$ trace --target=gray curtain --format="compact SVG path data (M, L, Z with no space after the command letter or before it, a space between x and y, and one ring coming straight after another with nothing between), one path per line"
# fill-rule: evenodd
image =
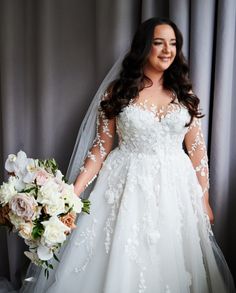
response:
M236 269L236 238L234 231L236 201L235 197L236 189L236 132L236 101L234 97L236 81L235 62L236 0L99 0L95 1L63 0L0 0L0 74L1 102L0 117L0 158L1 166L0 171L1 181L6 178L2 168L7 155L23 149L29 156L42 158L53 157L57 160L61 169L65 174L80 124L93 95L108 70L119 56L127 47L139 23L153 16L169 17L177 23L184 36L184 53L189 62L194 90L201 100L201 107L206 115L203 121L204 132L208 147L210 162L210 198L215 216L215 224L214 229L216 238L223 251L232 272ZM15 286L19 286L25 268L28 264L23 254L24 242L15 235L7 233L5 229L0 229L0 275L9 279Z

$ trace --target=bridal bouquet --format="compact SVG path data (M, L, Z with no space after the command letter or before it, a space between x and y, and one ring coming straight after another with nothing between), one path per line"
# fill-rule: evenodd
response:
M73 184L67 184L65 178L58 168L55 159L43 160L28 158L24 152L20 151L16 155L10 154L5 163L5 168L8 172L9 176L8 181L3 183L0 187L0 224L7 226L18 233L29 247L29 250L24 253L32 262L41 267L45 268L45 275L48 279L49 273L49 269L54 269L50 261L54 258L58 261L56 253L63 244L71 230L75 228L76 215L83 211L89 214L89 208L90 204L89 200L80 199L74 192L74 188Z

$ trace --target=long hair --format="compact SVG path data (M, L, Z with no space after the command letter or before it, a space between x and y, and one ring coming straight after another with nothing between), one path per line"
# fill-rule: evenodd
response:
M130 100L136 98L141 90L145 88L145 81L153 82L144 74L143 69L148 59L149 54L152 47L153 41L154 30L157 25L166 24L171 26L175 32L176 42L176 55L174 61L163 73L163 87L168 90L172 91L176 94L179 101L182 104L187 108L191 117L190 122L186 124L186 127L190 125L194 117L201 118L203 117L198 107L200 102L198 97L192 92L192 85L189 78L189 68L182 51L183 39L181 32L176 25L171 20L163 18L151 18L141 24L135 34L129 51L126 55L122 63L122 68L118 78L111 83L107 89L108 97L101 102L100 107L108 119L110 119L116 116L129 104Z

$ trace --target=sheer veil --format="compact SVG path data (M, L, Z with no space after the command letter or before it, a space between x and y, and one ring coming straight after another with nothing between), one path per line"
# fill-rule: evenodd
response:
M96 134L96 127L97 113L101 98L110 83L111 82L118 77L121 69L122 62L128 50L121 54L117 61L114 64L100 85L93 99L83 120L79 130L74 148L69 164L67 172L66 177L69 183L73 183L77 176L90 148L91 147ZM46 282L43 269L41 269L33 264L30 264L24 280L22 288L20 289L20 293L41 293L46 291L55 281L56 269L58 265L57 261L53 261L53 265L54 269L50 273L49 279ZM96 180L79 196L83 198L88 198ZM65 244L61 249L59 255L58 254L60 260L66 248L67 244ZM1 291L0 293L5 293L11 291ZM68 244L69 238L67 242Z
M80 167L81 167L90 147L91 147L96 134L96 124L97 112L100 101L102 96L111 82L118 77L124 57L127 52L123 53L120 56L108 73L102 82L97 91L93 99L83 120L79 130L74 148L69 164L66 177L70 183L74 182L79 172ZM82 198L87 198L94 184L94 182L81 194Z

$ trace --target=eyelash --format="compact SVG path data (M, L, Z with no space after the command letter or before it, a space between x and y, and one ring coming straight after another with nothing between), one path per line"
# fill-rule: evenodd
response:
M153 42L154 45L162 45L164 43L160 42ZM173 46L176 46L176 43L172 43L169 45Z

